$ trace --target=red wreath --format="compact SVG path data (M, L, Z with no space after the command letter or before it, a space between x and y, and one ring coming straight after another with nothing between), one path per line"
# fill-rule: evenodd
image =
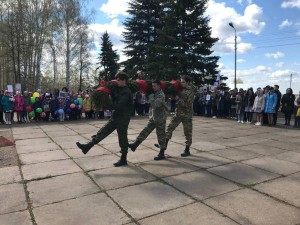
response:
M97 88L98 91L102 91L108 94L111 94L111 90L105 87L101 87Z
M139 86L139 90L138 91L142 93L145 93L147 91L148 87L147 81L143 80L141 80L137 79L136 82Z
M175 91L179 91L181 89L181 85L180 82L179 82L175 80L171 80L170 83L173 84L174 88Z

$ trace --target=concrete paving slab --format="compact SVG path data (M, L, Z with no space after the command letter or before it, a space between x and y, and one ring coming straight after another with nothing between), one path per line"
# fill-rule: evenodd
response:
M114 155L104 155L100 156L90 157L74 159L75 162L82 168L86 171L95 170L106 168L113 167L113 163L117 162L119 159L120 158Z
M0 214L2 214L14 212L26 209L28 205L27 204L23 184L13 183L15 184L9 184L0 186Z
M39 138L47 138L47 135L43 132L40 130L36 130L39 132L34 132L32 131L27 133L19 134L14 134L14 139L17 140L25 140Z
M64 131L66 130L57 130L55 131L51 131L47 132L47 135L50 137L54 139L54 138L63 136L67 138L71 138L73 136L79 135L74 131L70 130Z
M48 151L57 150L61 150L61 148L56 144L49 139L49 141L48 143L40 144L35 144L35 143L31 145L18 145L17 144L16 149L18 153L19 154L24 154L38 152Z
M120 188L133 185L142 183L154 180L156 179L155 177L138 167L132 167L126 166L128 167L123 167L122 169L114 167L89 172L89 174L96 183L103 189L107 190Z
M300 164L300 153L289 151L287 152L286 152L276 155L272 156L272 158L276 158L278 159L287 161L295 163Z
M246 225L294 225L300 223L300 210L294 207L278 202L271 198L264 195L248 189L244 189L229 193L213 198L204 201L205 203L241 224Z
M235 148L232 148L228 149L220 150L210 151L210 154L212 154L225 158L236 161L238 161L255 158L257 157L261 157L262 155L256 153L240 150Z
M296 206L300 208L300 173L297 173L283 178L279 178L273 181L268 182L264 183L254 186L254 188L258 190L283 201L287 202L292 205Z
M74 198L78 198L78 197L92 194L100 191L99 187L93 183L89 177L82 173L75 173L73 174L64 175L47 179L29 182L27 185L30 198L34 207L61 201Z
M142 162L151 161L155 158L154 157L158 155L158 152L146 147L142 146L139 148L134 152L132 152L129 148L129 152L127 156L127 160L132 163L138 163Z
M52 143L54 142L49 138L47 137L45 138L35 138L27 139L29 138L22 140L17 140L15 143L17 147L20 146L41 146L45 144Z
M244 164L238 163L234 163L226 165L217 167L209 169L207 170L209 171L220 176L225 178L236 182L241 184L248 185L260 183L269 180L273 179L280 176L279 174L272 173L261 169L252 167Z
M202 200L210 197L215 196L239 189L240 187L224 179L220 178L205 171L194 171L196 172L187 173L165 178L163 178L166 182L187 194L188 195L193 197L199 200Z
M193 142L192 146L191 147L191 148L201 151L209 151L222 149L226 149L227 147L224 145L214 143L205 141L196 141L198 142Z
M268 157L262 157L264 158L259 158L243 161L243 163L250 165L254 167L260 168L274 173L285 175L291 174L296 172L300 171L300 165L290 162L282 160L272 158Z
M177 191L169 186L159 182L151 182L148 183L127 187L120 189L109 191L108 190L108 194L126 211L134 218L139 219L156 214L161 212L179 207L193 202L193 200Z
M280 154L285 152L287 151L274 147L266 146L262 144L250 144L252 145L247 145L238 147L238 149L244 150L263 155L273 155Z
M100 146L101 146L105 149L111 152L115 153L119 153L121 148L120 147L118 142L113 142L115 143L105 144L100 144Z
M18 212L1 215L0 216L0 224L5 225L33 225L30 215L28 211L24 211L22 212Z
M186 157L181 157L177 159L186 163L191 164L198 167L203 168L208 168L217 166L230 163L234 161L217 156L204 152Z
M0 185L19 182L21 181L21 178L19 168L18 166L13 166L9 167L6 167L0 168Z
M106 150L102 147L98 145L96 145L87 153L89 154L83 154L81 150L77 147L78 148L64 150L64 152L68 154L71 158L75 158L92 157L94 156L107 155L112 153Z
M230 219L225 217L219 213L201 203L195 203L190 205L173 210L153 216L139 221L140 225L154 225L152 224L159 225L197 225L201 224L202 225L238 225Z
M140 166L145 170L159 177L163 177L180 174L182 173L194 171L200 168L198 168L192 165L173 159L166 159L168 160L153 161L141 163Z
M61 150L55 150L53 151L48 151L38 152L26 154L20 154L19 157L22 164L31 164L45 162L49 161L53 161L67 159L70 157L63 151Z
M84 138L80 136L72 136L72 138L58 139L60 140L54 139L54 140L63 150L70 149L78 148L77 147L76 142L85 143L88 141Z
M102 224L105 225L119 225L130 222L130 220L122 210L118 208L111 199L107 197L104 193L87 196L78 198L36 208L33 209L36 221L38 225L73 225L77 224L96 225Z
M43 163L31 164L22 166L21 168L23 172L24 180L31 180L45 178L60 175L71 173L79 172L83 171L71 160L62 160L60 161L45 162Z
M30 125L26 124L26 126L18 127L13 127L11 128L13 135L32 133L36 133L40 132L40 127L33 125L34 124Z
M274 141L270 141L263 143L263 145L267 145L266 146L279 148L284 150L295 151L300 152L300 149L298 144L282 142L273 140Z

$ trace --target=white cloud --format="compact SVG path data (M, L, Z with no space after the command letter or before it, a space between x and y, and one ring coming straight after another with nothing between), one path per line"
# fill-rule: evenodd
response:
M282 22L279 26L280 29L282 29L282 28L291 26L293 23L294 22L292 22L287 19L283 21Z
M263 13L262 8L254 4L251 4L246 7L243 15L239 14L233 8L229 7L224 3L217 3L213 0L208 1L208 8L205 14L211 18L209 24L212 28L212 37L218 37L219 39L218 43L214 46L213 50L219 53L230 53L234 52L234 37L230 36L235 34L233 28L229 26L229 23L232 22L236 30L237 34L241 33L248 33L259 34L264 28L266 24L261 19ZM237 51L240 53L244 53L252 50L253 48L252 43L242 43L241 38L237 35L238 37L237 41L238 45Z
M292 71L287 69L285 70L278 70L271 73L270 77L273 78L283 78L290 77L290 74L294 72Z
M275 68L276 67L280 68L283 67L285 63L283 62L279 62L275 64Z
M243 4L243 0L237 0L237 3L241 5ZM252 0L247 0L247 4L249 5L252 4Z
M287 0L289 1L284 1L281 5L282 8L299 8L300 10L300 0Z
M106 4L102 4L102 5L100 8L100 10L106 14L107 14L107 16L111 18L115 18L119 15L127 16L129 14L126 12L128 8L128 0L108 0Z
M261 72L268 71L269 69L265 66L259 65L261 66L257 66L255 69L256 71Z
M278 51L275 53L267 53L264 55L268 58L270 58L277 59L282 58L286 55L283 53Z
M237 59L238 64L239 63L243 63L247 61L246 60L242 59Z
M98 36L95 39L95 45L98 46L99 46L101 41L100 37L102 36L105 31L107 31L113 44L116 49L122 49L124 45L121 41L122 39L122 32L123 32L125 28L121 25L119 25L119 21L118 19L114 19L110 22L112 23L100 24L93 24L89 25L89 28L95 36Z
M208 1L208 7L206 13L211 19L209 24L212 28L212 36L217 37L222 37L226 36L226 37L234 32L232 28L228 25L231 21L236 29L237 33L251 33L258 34L262 31L266 24L261 19L263 13L262 8L254 4L247 6L244 11L244 15L238 14L232 7L227 7L225 3L217 3L213 0Z

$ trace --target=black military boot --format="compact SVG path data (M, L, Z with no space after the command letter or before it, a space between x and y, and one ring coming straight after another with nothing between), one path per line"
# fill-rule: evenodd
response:
M137 148L141 143L141 141L137 140L133 143L132 144L128 144L128 146L134 153Z
M186 146L185 150L184 151L181 155L183 157L191 156L190 155L189 146Z
M122 153L121 157L119 161L115 163L114 164L115 167L118 167L127 165L127 153Z
M85 154L95 145L91 142L90 142L86 144L82 144L78 142L76 142L76 144L78 147L79 148L82 150L83 154Z
M160 149L160 151L158 155L158 156L155 157L154 160L161 160L165 159L165 157L164 153L165 149Z
M169 139L166 138L166 149L168 144ZM154 144L155 147L160 148L159 144L155 143L157 144Z

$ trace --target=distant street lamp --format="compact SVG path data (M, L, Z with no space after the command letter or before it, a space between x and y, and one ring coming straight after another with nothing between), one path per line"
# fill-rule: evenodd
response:
M235 86L237 85L236 72L237 56L237 41L236 30L232 22L231 23L230 21L229 26L233 28L235 32L235 65L234 80L234 89L236 90L237 87Z

